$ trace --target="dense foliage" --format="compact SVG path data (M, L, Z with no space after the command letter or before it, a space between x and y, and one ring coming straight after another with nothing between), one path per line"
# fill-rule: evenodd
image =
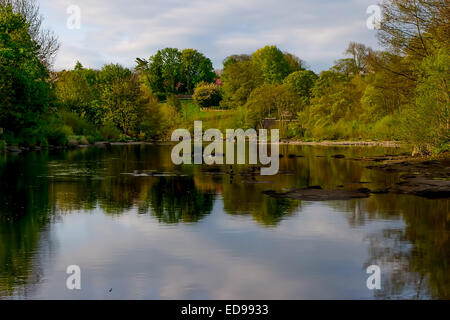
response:
M301 59L274 46L266 46L250 54L236 54L224 59L223 70L214 72L211 60L195 49L164 48L147 59L136 58L136 69L131 70L116 64L105 65L101 70L86 69L79 61L73 69L52 73L48 69L57 43L44 41L40 32L40 21L25 13L36 12L33 0L21 0L30 10L25 10L14 1L0 1L0 149L4 150L6 145L33 146L84 144L98 140L167 139L173 129L181 125L189 127L189 123L197 119L219 126L258 127L264 126L264 119L270 118L281 126L283 137L306 140L335 139L364 139L403 140L412 143L418 153L433 153L449 150L450 119L448 81L449 83L450 47L449 11L445 1L405 0L386 0L382 3L384 16L378 34L385 51L377 51L358 43L351 42L345 52L347 57L337 60L331 68L317 75L307 68ZM208 112L203 108L220 107L222 111ZM44 51L43 44L51 47Z
M171 93L185 93L192 94L194 89L199 82L212 82L216 76L214 72L211 60L196 50L192 49L185 49L181 51L175 48L166 48L159 51L148 60L137 58L138 65L137 69L141 72L141 81L157 95L164 98Z
M221 96L220 87L213 83L199 83L194 92L193 98L194 102L198 104L200 107L205 108L216 106L218 106L221 100Z
M24 17L14 12L10 4L0 7L0 126L6 139L11 142L22 142L28 144L37 144L44 143L44 134L42 126L43 117L48 110L51 102L51 87L48 81L49 74L44 65L38 57L39 47L31 38L28 32L28 25Z

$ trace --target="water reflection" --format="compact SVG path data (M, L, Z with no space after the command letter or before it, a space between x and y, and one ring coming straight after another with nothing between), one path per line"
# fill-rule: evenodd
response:
M355 298L450 298L449 199L431 200L410 196L374 195L367 199L316 203L270 198L261 193L266 190L282 191L288 188L320 185L324 188L377 188L396 180L398 176L365 169L365 163L347 160L353 157L382 154L389 151L373 148L334 148L281 146L280 174L276 176L253 176L248 174L250 167L233 166L234 176L231 180L227 166L209 170L202 166L174 166L170 159L170 147L159 145L136 146L115 146L111 149L91 148L73 151L42 152L16 156L0 155L0 298L27 297L105 298L102 286L97 271L110 279L126 273L115 298ZM64 268L71 260L68 248L80 248L76 259L91 269L91 287L74 296L64 290ZM373 292L365 288L365 266L378 263L384 272L382 290ZM149 170L172 173L166 176L135 176L133 172L145 172ZM180 276L173 279L166 276L167 269ZM345 153L346 159L334 159L332 155ZM125 260L115 259L125 255Z

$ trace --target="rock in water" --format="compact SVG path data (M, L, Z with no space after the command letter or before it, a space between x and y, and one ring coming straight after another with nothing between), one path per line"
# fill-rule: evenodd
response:
M262 193L272 197L277 198L287 198L299 200L314 201L344 200L348 200L358 198L366 198L370 196L370 190L365 188L356 190L325 190L317 186L305 188L298 189L294 189L284 193L278 193L274 191L266 191Z

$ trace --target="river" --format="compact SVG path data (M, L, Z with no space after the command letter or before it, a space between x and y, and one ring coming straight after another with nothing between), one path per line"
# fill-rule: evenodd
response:
M432 200L410 195L374 194L365 199L313 202L270 197L262 193L268 190L277 191L319 185L325 189L380 188L399 179L399 174L366 169L373 162L351 160L356 157L401 153L401 149L374 147L337 147L281 145L280 174L273 176L248 175L248 167L235 165L231 176L228 166L187 165L176 166L171 163L169 144L148 144L32 152L15 155L0 155L0 299L386 299L450 299L450 201L444 198ZM81 269L81 290L68 290L66 268L75 264ZM381 290L369 290L366 284L369 275L366 270L369 265L378 265L381 271ZM333 158L338 153L346 158ZM142 173L153 172L150 176Z

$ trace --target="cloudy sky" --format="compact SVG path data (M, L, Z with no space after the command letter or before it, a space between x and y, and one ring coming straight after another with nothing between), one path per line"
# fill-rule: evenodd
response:
M305 60L312 69L317 72L329 68L337 58L343 57L343 53L349 41L358 41L377 48L376 32L367 28L366 21L371 15L365 12L370 5L376 4L379 0L196 0L40 0L42 14L46 17L45 25L57 33L62 44L55 63L55 69L72 68L78 59L86 66L96 68L110 62L119 63L132 68L136 57L148 58L159 49L167 47L194 48L202 52L212 60L216 68L221 68L223 59L231 54L242 53L249 53L268 44L277 45L281 50L293 53ZM70 16L66 11L72 4L81 8L81 29L71 29L67 28L67 21Z

